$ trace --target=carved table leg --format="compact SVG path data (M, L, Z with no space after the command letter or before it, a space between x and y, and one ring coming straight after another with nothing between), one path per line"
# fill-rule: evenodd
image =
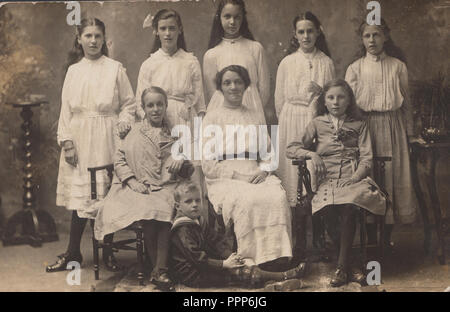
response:
M31 132L32 118L33 114L30 106L23 106L20 114L23 120L22 129L24 132L24 149L25 153L24 180L23 209L12 216L7 224L3 238L3 246L22 244L29 244L34 247L39 247L45 242L58 240L58 236L56 233L56 227L53 218L45 211L36 209L34 190L31 156ZM17 226L21 226L22 234L16 234Z
M438 195L437 190L436 179L435 175L436 163L439 157L437 151L433 149L432 152L431 162L429 170L431 170L427 174L427 186L430 194L433 212L435 221L436 231L438 239L438 258L441 265L444 265L446 261L445 256L445 246L444 239L442 231L442 218L440 204Z
M419 182L417 167L418 165L418 159L420 150L416 148L413 148L411 156L411 168L412 180L417 197L422 217L424 228L424 246L425 254L428 255L430 251L431 237L431 232L429 223L429 219L427 207L424 199L424 195Z

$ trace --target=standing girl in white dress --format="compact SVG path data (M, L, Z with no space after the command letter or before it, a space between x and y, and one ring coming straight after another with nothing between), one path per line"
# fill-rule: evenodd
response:
M82 262L80 243L88 215L85 213L92 203L90 199L91 187L87 168L102 166L113 163L113 159L120 137L124 137L130 129L135 117L135 101L134 94L124 68L121 63L107 57L108 52L105 40L105 26L103 22L95 18L82 20L78 27L73 51L69 52L69 64L62 91L62 102L57 134L57 140L62 149L58 177L56 204L73 211L72 215L69 244L66 252L59 256L59 260L46 268L47 272L66 270L67 263L74 261ZM109 180L105 171L97 174L97 190L98 198L104 198ZM104 249L103 258L108 269L115 271L119 269L111 250ZM112 236L105 237L105 243L112 242Z
M316 103L324 84L333 79L335 75L335 70L320 22L316 16L309 11L296 17L293 21L294 33L287 54L278 67L275 94L275 108L279 123L279 166L277 172L287 193L288 200L291 207L295 207L297 203L297 188L298 182L297 167L292 165L292 161L286 157L286 149L288 144L301 139L307 125L316 116ZM306 230L302 224L298 224L302 233Z
M197 116L203 117L206 111L203 89L201 70L199 61L192 53L186 52L186 47L181 19L180 15L175 10L163 9L156 13L152 21L152 25L155 35L153 47L150 56L142 63L139 73L136 94L137 111L140 119L143 119L144 113L141 104L141 97L143 90L151 86L157 86L161 88L166 92L168 97L167 120L170 128L181 124L191 126L193 123L193 118Z
M153 47L150 56L142 63L139 73L136 94L136 99L138 116L143 119L144 113L141 102L141 98L143 91L151 86L161 87L166 93L168 98L168 104L166 112L166 120L171 131L175 125L184 125L190 128L192 139L194 135L194 117L204 117L206 110L203 89L203 84L200 64L197 58L191 53L186 51L186 46L181 18L176 11L169 9L162 9L156 13L152 21L150 14L144 22L144 27L151 22L151 26L155 35ZM194 160L194 144L191 149L191 154L189 159L193 160L195 171L192 177L193 182L203 191L205 190L200 160ZM207 211L205 207L202 211L206 217ZM172 134L176 136L177 132Z
M373 152L374 156L392 156L392 163L386 163L385 187L392 203L386 214L385 243L391 246L390 237L394 223L412 223L416 217L417 200L412 186L408 142L414 137L414 132L411 103L409 99L408 76L403 54L394 44L390 36L390 29L382 18L380 25L368 25L364 21L360 26L359 31L363 45L360 57L348 67L345 78L353 90L359 107L368 114L367 125L372 138ZM370 240L376 240L376 232L372 225L368 225L368 235Z
M224 100L222 93L216 90L215 78L217 73L229 65L240 65L247 69L250 75L251 84L245 92L244 96L243 105L256 113L260 124L266 124L265 119L264 110L267 104L270 94L270 79L264 49L260 43L255 41L249 29L246 14L245 4L243 0L221 0L216 13L214 17L208 49L204 56L203 63L204 78L206 89L206 95L209 102L208 107L208 111L214 110L222 105Z

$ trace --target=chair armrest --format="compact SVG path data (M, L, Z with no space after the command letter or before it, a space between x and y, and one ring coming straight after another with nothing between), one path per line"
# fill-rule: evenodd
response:
M308 156L303 156L292 160L292 164L297 166L302 165L306 163L306 160L310 160L312 158Z
M96 167L90 167L86 169L90 172L94 172L106 169L106 170L110 171L109 170L113 171L114 169L114 165L112 164L107 164L107 165Z

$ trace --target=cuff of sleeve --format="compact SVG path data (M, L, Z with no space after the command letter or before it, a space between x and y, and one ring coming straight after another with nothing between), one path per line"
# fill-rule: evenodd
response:
M64 142L67 141L73 141L72 137L68 136L60 136L62 137L58 137L58 143L60 147L62 147Z
M128 174L130 175L126 175L119 178L122 183L125 184L126 184L128 180L134 177L136 177L132 174Z
M233 171L226 171L228 172L224 172L223 177L223 178L232 179L234 178L235 174L235 172Z
M208 259L207 261L209 266L217 268L223 268L223 261L221 260L212 259Z

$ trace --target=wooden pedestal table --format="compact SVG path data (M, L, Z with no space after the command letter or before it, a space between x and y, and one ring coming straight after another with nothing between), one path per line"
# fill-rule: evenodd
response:
M31 156L31 148L32 144L31 139L32 111L32 107L37 107L48 102L44 101L35 101L37 102L16 103L12 103L13 106L22 110L20 114L24 122L21 127L24 132L25 165L23 169L24 177L23 209L15 214L8 220L3 236L3 246L23 244L28 244L34 247L40 247L43 242L49 242L58 240L55 223L53 219L49 213L36 207L35 188L33 184L33 178ZM21 225L21 232L18 234L18 229Z

